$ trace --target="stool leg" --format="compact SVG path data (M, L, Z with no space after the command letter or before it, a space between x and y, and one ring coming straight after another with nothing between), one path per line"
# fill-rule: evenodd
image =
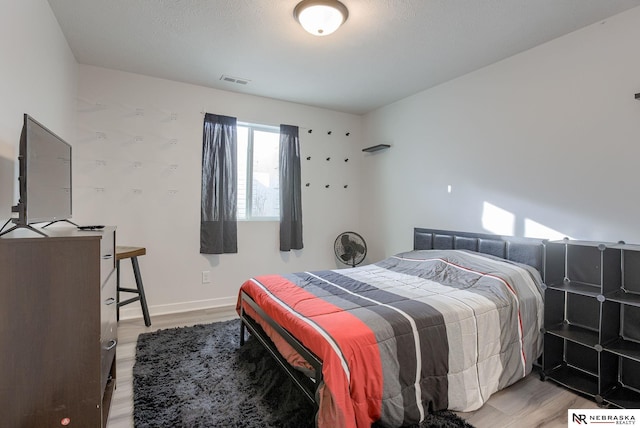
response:
M117 317L117 321L119 321L120 303L119 293L120 291L120 260L116 260L116 276L117 274L116 282L117 280L116 297Z
M137 257L133 257L131 258L135 279L139 294L144 320L146 326L150 326L151 322L149 314L141 276L137 259Z

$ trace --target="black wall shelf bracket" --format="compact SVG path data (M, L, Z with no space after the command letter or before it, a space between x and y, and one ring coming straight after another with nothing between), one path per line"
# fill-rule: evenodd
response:
M635 95L635 99L638 100L640 100L640 93L636 93Z
M362 149L363 152L367 152L371 153L372 152L376 152L382 150L387 149L391 147L389 144L380 144L373 146Z

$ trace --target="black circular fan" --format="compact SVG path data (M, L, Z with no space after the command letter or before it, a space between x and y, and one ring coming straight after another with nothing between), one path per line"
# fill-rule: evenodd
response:
M334 245L334 250L337 258L343 263L354 267L362 262L366 256L367 250L366 243L361 235L355 232L348 231L340 234L336 239Z

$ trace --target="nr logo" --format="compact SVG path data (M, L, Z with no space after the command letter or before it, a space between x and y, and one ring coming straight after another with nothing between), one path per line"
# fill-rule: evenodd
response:
M586 415L584 414L579 414L573 413L573 422L579 424L587 424Z

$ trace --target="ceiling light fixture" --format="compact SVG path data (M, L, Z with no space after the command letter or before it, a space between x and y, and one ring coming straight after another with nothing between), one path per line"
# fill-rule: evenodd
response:
M337 0L303 0L295 6L293 14L296 19L307 32L317 36L326 36L336 31L348 18L348 10L344 4Z

